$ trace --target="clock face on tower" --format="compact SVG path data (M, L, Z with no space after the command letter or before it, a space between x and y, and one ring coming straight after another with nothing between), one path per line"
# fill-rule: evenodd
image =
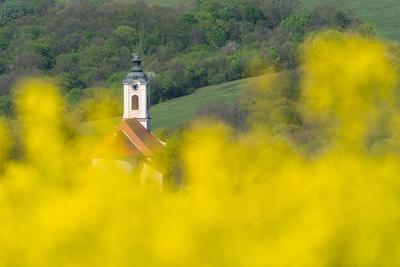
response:
M139 89L139 85L135 83L136 84L132 84L131 87L133 91L137 91Z

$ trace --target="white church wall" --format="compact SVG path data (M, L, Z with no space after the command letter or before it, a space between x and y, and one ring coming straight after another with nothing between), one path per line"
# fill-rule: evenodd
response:
M117 168L127 174L132 174L137 167L137 163L120 160L100 159L92 159L92 167L99 168L100 170L107 171L111 170L113 168Z
M142 83L138 81L134 81L129 84L124 84L124 112L123 117L126 119L131 118L135 118L148 130L148 104L147 83ZM139 106L138 110L132 110L132 96L137 95L139 100ZM137 90L133 90L131 86L135 84L139 85Z
M121 160L101 159L92 159L92 167L102 171L107 172L117 169L127 174L127 175L131 175L135 173L141 169L139 180L140 186L144 188L152 188L158 191L163 192L163 174L158 171L145 163L133 162L125 161Z
M140 176L141 182L141 186L144 187L151 187L161 192L163 189L163 174L151 167L145 163L143 163L143 166L142 171Z

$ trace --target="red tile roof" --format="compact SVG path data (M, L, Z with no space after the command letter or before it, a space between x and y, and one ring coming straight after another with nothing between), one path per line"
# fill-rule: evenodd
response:
M94 158L121 159L141 156L143 155L140 150L135 147L125 136L120 130L119 132L115 132L110 134L103 139L101 141L95 148L93 155Z
M139 122L134 118L129 119L123 119L117 129L117 132L122 132L129 142L131 151L135 151L135 155L138 151L143 156L149 157L159 152L163 149L164 145Z
M151 157L158 153L164 148L164 144L152 134L139 122L133 118L131 119L123 119L113 132L101 140L101 141L95 148L93 152L93 157L97 158L120 159L136 157Z

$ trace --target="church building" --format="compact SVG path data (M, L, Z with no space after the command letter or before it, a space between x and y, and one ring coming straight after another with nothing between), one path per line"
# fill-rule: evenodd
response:
M141 65L142 60L138 55L134 55L132 59L132 67L126 78L123 82L123 116L110 139L104 140L108 145L112 144L112 146L118 148L118 155L113 155L112 158L117 158L116 162L123 168L131 172L136 168L140 168L140 183L143 187L148 184L154 184L162 189L162 185L163 173L153 164L152 157L161 152L165 145L150 132L149 125L150 118L149 113L150 104L149 89L149 81ZM105 158L110 158L110 154L109 155L97 156L94 162L95 165Z

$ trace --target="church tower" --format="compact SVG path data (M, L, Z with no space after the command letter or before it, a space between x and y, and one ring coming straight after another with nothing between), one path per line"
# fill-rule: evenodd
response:
M134 118L138 120L148 131L149 129L149 112L150 102L148 86L149 81L141 65L142 59L137 55L133 55L132 62L133 65L125 80L123 81L124 91L124 110L123 119L129 119Z

